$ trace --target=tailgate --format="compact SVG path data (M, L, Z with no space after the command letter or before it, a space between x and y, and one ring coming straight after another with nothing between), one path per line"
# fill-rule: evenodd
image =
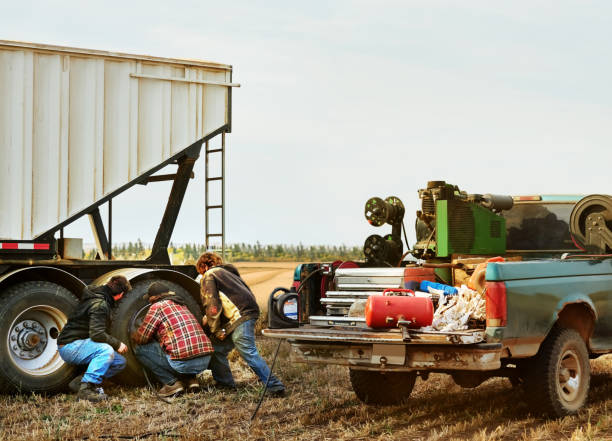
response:
M484 330L469 330L453 332L427 332L416 330L405 330L393 329L386 331L339 328L322 328L309 326L299 328L262 330L265 336L288 339L291 346L291 360L296 362L345 365L353 369L407 371L431 371L446 372L458 370L482 371L500 369L501 343L484 343Z
M312 326L304 326L299 328L277 329L266 329L262 330L263 335L276 338L285 338L291 340L304 341L362 343L409 344L430 344L441 345L474 344L484 342L485 338L485 329L471 329L460 331L447 332L435 331L423 331L415 329L406 329L374 330L336 327L332 328L324 328Z

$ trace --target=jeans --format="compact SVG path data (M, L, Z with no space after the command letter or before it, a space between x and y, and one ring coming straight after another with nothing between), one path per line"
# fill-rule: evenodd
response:
M173 360L165 353L158 342L152 342L147 344L134 346L133 352L140 363L150 370L162 383L168 385L173 384L178 380L192 377L207 369L212 355L205 355L185 360Z
M126 363L126 359L118 353L107 343L95 342L89 338L74 341L59 348L58 349L61 358L69 364L80 365L88 364L87 369L82 378L81 382L85 382L95 384L100 384L104 378L108 378L113 376L125 368Z
M255 345L255 319L251 319L241 324L223 341L217 339L213 337L212 340L215 352L212 355L210 366L214 380L222 385L235 387L234 379L227 358L228 354L234 346L240 355L259 378L261 382L265 384L270 374L270 379L268 385L270 391L279 391L284 389L283 383L275 376L271 372L266 362L260 355Z

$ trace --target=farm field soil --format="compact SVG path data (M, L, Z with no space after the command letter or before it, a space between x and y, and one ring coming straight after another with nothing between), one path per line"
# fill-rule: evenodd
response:
M269 440L594 440L612 440L612 357L603 357L592 362L593 372L592 386L588 405L576 416L550 420L531 414L522 392L513 389L506 379L491 379L475 389L460 389L447 375L433 374L426 382L419 379L407 404L388 407L367 406L358 401L351 389L345 367L296 365L287 361L288 345L283 342L275 370L286 384L289 394L284 398L266 398L255 421L249 426L249 420L257 404L260 386L242 360L234 357L231 363L239 387L236 392L217 391L207 371L199 377L204 390L174 398L171 404L162 403L147 387L127 388L110 384L105 386L110 398L106 403L94 404L75 400L74 395L62 394L46 397L32 394L28 395L0 396L0 440L104 439ZM270 362L277 343L262 338L258 343L263 356Z
M233 264L238 268L241 275L253 292L261 309L267 309L268 298L273 289L280 287L290 288L292 283L294 270L298 263L294 262L238 262Z
M0 440L65 440L126 439L167 440L174 439L197 440L461 440L612 440L612 356L604 356L592 361L592 385L587 406L575 416L558 419L546 419L532 413L526 403L527 392L512 388L507 379L491 379L474 389L461 389L445 374L432 374L426 382L419 378L407 404L387 407L366 406L358 400L351 389L347 369L343 367L294 364L288 361L289 345L282 343L274 370L285 383L289 392L286 398L266 398L254 422L249 425L249 420L256 407L261 387L252 372L234 352L229 356L238 387L238 391L215 390L209 371L199 375L202 392L186 394L173 399L171 404L164 403L147 387L128 388L110 383L103 385L110 398L107 402L96 404L76 400L73 394L46 396L34 394L0 395ZM240 272L266 297L275 286L289 286L295 263L239 263ZM258 345L264 358L271 364L277 341L258 336Z

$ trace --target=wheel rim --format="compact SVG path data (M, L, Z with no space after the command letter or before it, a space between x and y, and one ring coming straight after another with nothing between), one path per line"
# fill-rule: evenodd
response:
M48 375L58 370L65 364L57 350L57 336L67 321L66 315L57 308L47 305L37 305L27 309L17 316L10 326L7 338L8 353L12 361L21 371L34 376L41 376Z
M582 379L582 369L579 357L575 350L569 349L565 351L560 359L558 367L558 384L557 384L561 397L567 402L573 402L579 396Z

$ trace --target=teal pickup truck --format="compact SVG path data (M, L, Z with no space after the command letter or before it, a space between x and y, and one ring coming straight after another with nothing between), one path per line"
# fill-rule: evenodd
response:
M405 267L341 267L320 277L327 277L327 291L318 292L321 310L312 309L306 314L303 306L308 296L300 298L300 319L297 327L263 330L265 336L288 339L292 349L292 359L298 362L348 365L352 386L357 396L367 404L396 404L408 399L418 375L425 380L431 372L450 374L456 383L464 387L475 387L490 377L508 377L513 385L527 389L534 408L553 416L573 414L583 406L587 398L590 380L590 359L612 352L612 255L608 254L611 246L589 230L595 221L593 216L604 215L603 232L610 224L609 211L590 205L575 219L578 198L564 200L540 199L522 204L515 200L515 208L534 213L547 209L558 214L554 220L566 224L566 233L557 238L557 248L544 257L539 248L508 250L506 257L514 255L521 261L492 262L487 264L485 280L486 319L470 322L466 330L448 331L402 327L387 329L368 328L364 319L352 309L358 300L380 294L384 289L401 287L405 282ZM475 268L473 255L465 259L463 266L459 255L446 266L455 269L461 267L469 272ZM305 266L300 277L302 281L320 269ZM513 227L510 220L506 231Z

